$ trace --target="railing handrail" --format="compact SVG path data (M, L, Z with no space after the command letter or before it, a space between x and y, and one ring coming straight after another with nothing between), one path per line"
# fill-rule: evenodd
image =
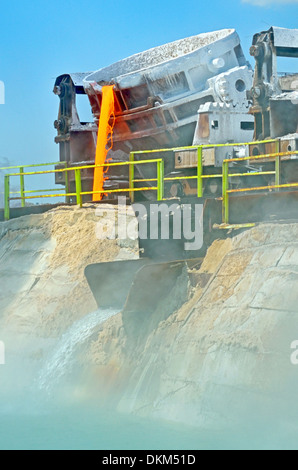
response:
M255 141L254 141L246 143L237 143L215 144L205 144L180 147L167 148L163 149L146 150L136 151L135 151L131 153L138 154L166 152L170 151L174 152L186 150L196 149L199 147L208 149L209 148L231 147L240 146L244 146L257 145L269 143L273 143L277 142L277 139L269 139L271 140Z
M25 200L56 197L64 197L68 198L72 196L76 196L76 201L78 205L82 206L82 196L92 194L100 194L120 192L129 192L131 196L135 191L153 190L157 190L157 199L162 200L164 196L164 161L162 158L156 159L137 161L132 160L127 162L107 162L103 164L82 165L78 166L70 167L65 166L65 168L41 171L27 172L22 171L26 167L21 165L14 167L22 170L18 173L12 173L4 175L5 198L4 216L5 220L9 220L10 216L9 200L21 200L23 208L25 205ZM111 190L104 189L101 191L82 191L81 170L102 167L127 166L131 169L137 165L148 164L157 163L157 186L134 188L134 180L130 178L129 188L123 188ZM25 191L24 177L29 176L45 174L61 173L65 173L65 178L67 182L65 189L65 193L49 194L33 196L25 196L29 193L44 192L51 192L55 190L51 189L45 189L30 191ZM10 192L10 177L20 176L20 182L21 190ZM75 182L76 192L69 192L68 186L68 178L67 176L69 171L74 171L75 175ZM49 165L60 165L66 162L50 163ZM20 194L20 197L10 197L10 194ZM130 171L131 176L135 173Z
M12 173L5 176L30 176L40 174L50 174L62 172L67 172L86 169L91 169L103 167L105 168L108 167L127 165L126 166L133 164L135 165L142 164L153 163L157 163L162 161L162 159L151 159L153 160L132 161L132 162L126 161L128 162L110 163L99 164L95 165L96 164L82 166L70 167L59 169L53 170L49 170L38 172L28 172Z
M246 157L242 157L234 159L225 159L223 162L223 167L222 169L223 173L222 196L222 222L223 226L231 227L229 223L229 194L255 191L272 190L277 190L285 188L293 188L298 187L298 183L293 183L281 184L281 158L287 156L298 155L298 151L279 152L280 143L277 139L276 144L276 148L277 152L263 155L259 155ZM270 160L272 159L275 163L274 171L256 171L240 174L243 176L250 176L275 175L275 184L264 186L254 186L245 188L231 189L229 187L229 179L239 175L228 172L231 163L242 161L249 161L252 163L259 160Z
M277 157L282 156L298 155L298 151L288 151L286 152L280 152L267 154L261 155L252 156L235 158L231 159L227 159L223 160L223 163L230 163L242 161L249 161L258 160L269 159Z
M46 166L51 166L67 164L69 162L65 162L61 161L59 162L44 163L38 164L34 164L20 165L5 167L0 167L0 171L4 171L12 169L25 168L30 168Z
M254 142L222 144L213 145L209 144L167 149L159 149L130 152L129 161L121 162L106 162L102 164L88 164L73 166L69 166L70 162L60 162L13 166L0 168L2 170L18 169L21 171L4 175L5 181L5 219L9 220L9 200L21 200L24 208L26 199L35 199L49 197L64 197L69 198L75 196L77 204L82 205L82 196L88 195L125 192L129 192L130 200L134 202L134 192L139 191L157 191L157 199L161 201L164 197L164 185L166 181L197 179L197 195L200 199L203 195L203 179L208 178L222 178L223 223L229 224L229 194L244 191L289 187L297 187L296 183L285 186L280 184L280 164L283 156L298 155L298 151L280 152L280 144L277 139ZM232 147L263 144L276 143L276 152L268 154L226 159L222 161L222 174L203 174L203 150L207 148L226 147ZM116 189L103 189L99 191L82 191L81 171L85 169L106 168L119 166L129 166L129 187ZM170 177L164 177L164 158L158 158L142 160L135 160L135 155L146 154L153 154L162 152L190 150L197 150L197 174L190 176L183 175ZM28 176L58 173L65 173L65 191L62 195L57 188L57 194L50 194L27 196L31 193L53 192L53 189L25 190L24 177ZM264 187L243 188L234 190L229 188L229 178L236 176L252 176L254 175L275 175L275 185ZM246 173L229 173L230 163L248 161L269 160L275 159L275 171L254 171ZM135 165L153 164L157 164L157 178L151 178L135 179ZM10 177L20 176L20 191L10 192ZM65 165L64 168L40 171L23 171L27 168L50 166ZM72 170L75 174L75 192L69 192L68 175ZM144 182L157 182L156 186L141 186L135 187L135 183ZM10 197L10 194L20 194L20 197Z

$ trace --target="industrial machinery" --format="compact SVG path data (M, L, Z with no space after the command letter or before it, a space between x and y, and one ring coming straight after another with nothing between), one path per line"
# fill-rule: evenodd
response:
M251 112L255 119L255 140L260 140L270 137L280 137L289 134L293 134L297 132L298 124L298 75L288 75L278 76L277 63L278 57L298 58L298 30L290 30L276 27L272 27L267 31L256 34L253 38L253 43L250 52L256 61L253 85L250 96L253 101Z
M271 143L256 144L240 147L211 147L218 144L244 142L280 137L280 152L297 150L297 138L298 114L297 109L298 75L279 75L277 71L277 56L298 57L298 35L297 31L274 27L254 36L251 51L256 60L255 74L244 56L236 30L223 30L187 38L137 54L93 73L60 75L55 82L54 92L60 97L59 117L55 123L58 133L56 140L60 148L60 160L71 165L94 163L103 85L113 85L115 105L113 148L109 153L109 162L127 161L131 151L199 145L211 145L203 151L203 164L209 174L218 174L224 159L266 154L275 151ZM195 151L164 153L166 176L181 175L190 176L196 173L197 159ZM115 167L106 174L104 186L107 191L127 186L128 172L126 167ZM186 180L166 185L166 197L196 195L195 181ZM88 95L95 122L80 122L76 104L76 96ZM216 177L205 182L204 194L207 198L221 194L221 181ZM83 187L85 191L92 190L94 169L82 171ZM152 169L144 166L137 169L139 177L152 179ZM232 184L236 187L245 186L245 178L234 178ZM251 166L234 165L236 171L245 173ZM292 168L284 171L283 180L293 177ZM57 173L56 182L64 184L63 173ZM260 183L269 185L272 179L262 177ZM141 198L147 198L149 194L142 194Z
M139 295L140 281L159 296L160 288L166 278L169 293L192 265L198 266L206 248L222 231L215 234L213 229L221 219L223 184L222 173L224 164L231 178L226 179L233 191L242 191L230 199L235 213L244 214L247 222L254 219L257 210L259 219L265 212L276 218L284 217L289 207L289 192L285 185L298 180L298 74L278 74L277 57L298 57L298 31L272 27L267 31L256 34L250 51L256 62L254 73L244 56L237 33L231 29L195 36L149 50L92 73L63 75L57 78L54 91L60 98L59 116L55 123L58 133L56 140L60 147L60 159L71 165L94 163L97 131L101 108L103 86L113 86L115 99L114 126L114 145L108 156L112 162L127 161L132 151L137 160L148 159L148 155L135 152L143 150L164 149L153 155L163 159L166 178L165 199L177 201L181 205L191 201L204 204L204 221L205 243L202 249L193 254L193 261L185 260L187 255L176 240L155 240L154 250L151 243L143 244L144 257L140 260L87 266L86 276L99 306L106 306L113 298L113 278L118 277L119 269L124 269L126 277L114 306L125 311L126 319L133 318L142 309L144 290ZM127 187L128 171L114 167L109 169L104 184L105 191ZM95 122L81 123L76 109L76 94L87 94L91 105ZM198 150L190 147L204 145L202 152L202 165L206 177L199 200L195 180L198 169ZM156 169L155 165L139 165L136 174L152 186ZM87 191L92 187L94 169L85 169L83 184ZM260 200L259 195L247 191L253 178L255 186L264 192L268 208ZM260 155L285 153L277 162L273 178L274 163ZM150 193L140 192L138 198L150 205ZM144 303L154 311L154 300L152 296ZM297 192L292 187L291 195L297 208ZM155 258L173 261L156 264ZM272 191L274 181L279 189Z
M280 152L294 152L298 150L298 74L282 74L277 71L277 57L298 57L298 30L289 30L282 28L272 27L268 31L255 35L250 52L255 57L256 61L252 88L248 89L247 71L240 67L219 75L208 81L214 83L214 89L218 91L217 100L199 105L197 122L192 144L209 146L203 149L203 163L206 173L215 175L221 173L223 160L234 159ZM166 156L165 169L168 176L185 174L187 176L195 175L197 171L197 150L185 149ZM283 161L289 162L281 167L281 181L286 184L298 180L298 166L294 155L283 156ZM190 196L197 193L195 180L181 180L179 184L173 182L168 189L167 195ZM244 173L262 168L263 173L272 169L272 164L260 161L257 167L253 166L249 160L244 162L239 160L231 163L231 173ZM204 197L218 197L222 194L221 178L214 177L205 181ZM240 176L230 181L233 188L245 188L248 179ZM259 186L269 186L272 182L272 178L269 174L256 177ZM225 144L233 142L251 142L253 134L254 142L241 146L218 146L218 144ZM278 145L269 141L278 138ZM150 173L141 174L149 179Z
M249 107L246 92L252 87L253 70L244 57L238 34L232 28L179 40L135 55L93 73L60 75L56 80L54 90L60 99L59 115L55 123L58 135L55 140L60 146L60 161L67 161L71 166L83 162L94 163L97 132L102 100L102 89L104 85L113 85L115 104L113 139L113 148L109 153L109 159L113 162L128 160L131 151L175 147L193 144L198 118L198 111L203 105L210 118L210 125L206 126L205 114L202 115L200 129L203 140L211 136L208 142L221 143L225 137L229 142L250 141L253 137L253 117L248 114ZM94 119L92 123L80 122L76 105L76 96L86 94L89 99ZM124 170L109 172L105 184L106 189L120 188L128 182L128 175ZM83 187L87 190L93 186L93 171L86 170L83 176ZM239 124L239 129L235 132L235 121ZM58 179L56 183L64 183Z

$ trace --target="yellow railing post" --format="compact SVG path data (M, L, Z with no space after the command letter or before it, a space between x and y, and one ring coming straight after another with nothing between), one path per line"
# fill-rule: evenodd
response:
M10 184L9 175L5 175L4 180L4 220L7 221L10 219Z
M23 172L24 174L24 168L22 167L21 166L19 170L20 172L20 194L22 199L21 200L21 207L25 207L26 206L25 197L25 190L24 177Z
M198 198L202 198L203 196L203 181L202 177L203 171L202 152L203 149L201 145L199 148L198 146L198 153L197 158L198 156L197 163L197 196Z
M133 192L134 186L135 171L134 162L134 154L135 153L131 152L129 158L130 165L129 166L129 188L132 190L129 192L129 196L132 204L133 202L134 204L134 190Z
M276 186L280 186L281 182L281 157L282 156L278 155L275 158L275 184ZM276 141L276 154L278 154L280 153L280 140ZM279 191L279 188L276 188L276 191Z
M65 170L66 168L65 175L65 194L66 194L65 198L65 202L68 203L70 202L70 197L66 195L70 192L69 189L69 172L67 170L68 166L68 162L66 160L65 162Z
M224 224L228 224L229 222L229 192L228 194L229 186L229 162L225 161L223 163L223 167L222 188L222 196L223 200L222 213L222 220Z
M76 193L76 197L77 203L81 208L82 206L82 194L81 196L82 190L81 176L81 172L80 168L76 168L75 171L75 175Z
M157 188L158 186L157 193L157 200L159 201L163 200L164 196L164 161L162 158L161 160L157 162Z

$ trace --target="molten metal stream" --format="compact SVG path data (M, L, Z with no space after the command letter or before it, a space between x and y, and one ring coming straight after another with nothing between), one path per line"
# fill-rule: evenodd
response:
M112 148L113 144L112 136L113 134L114 120L111 126L110 121L111 117L114 117L114 97L113 86L102 86L102 100L101 109L98 132L95 162L96 165L101 165L105 163L108 151ZM104 167L97 167L94 171L93 191L102 191L105 178L104 175ZM99 194L93 194L93 201L99 201L103 198L103 193Z

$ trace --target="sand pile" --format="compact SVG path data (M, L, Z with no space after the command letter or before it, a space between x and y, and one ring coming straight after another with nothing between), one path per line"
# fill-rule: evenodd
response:
M102 405L105 400L121 411L205 427L238 422L258 426L258 422L252 424L251 419L266 421L269 416L273 427L277 425L293 426L298 418L295 414L298 379L297 367L291 363L291 344L298 339L297 317L298 245L298 224L264 224L230 239L216 241L210 248L199 270L191 279L197 279L197 285L189 283L189 299L178 311L165 315L168 306L165 293L153 315L165 319L154 323L154 328L143 334L141 317L132 336L128 330L129 326L120 313L108 319L92 337L91 343L86 345L76 358L81 366L73 392L83 400L93 399ZM1 291L0 296L0 331L8 328L28 336L33 335L49 339L58 337L79 318L95 310L96 306L84 276L85 266L91 263L136 258L138 254L137 243L131 240L105 240L96 238L96 229L99 219L92 204L81 209L63 207L41 215L29 216L0 224ZM105 210L107 218L111 217L111 206L100 206ZM125 273L120 272L118 282Z
M82 208L62 207L54 209L44 214L27 216L0 224L0 256L1 260L0 275L1 286L0 301L0 319L3 324L12 326L30 333L34 332L39 335L54 335L59 334L80 317L95 310L97 307L84 276L84 270L87 264L110 261L117 259L132 259L138 257L138 249L137 242L130 240L98 239L96 231L100 218L94 205L86 205ZM104 218L109 219L114 209L112 206L101 206ZM133 218L132 212L128 217Z
M268 419L283 424L296 419L294 415L298 377L297 368L290 362L292 342L298 338L297 319L298 224L272 225L260 226L228 240L214 242L199 272L203 276L210 275L207 284L190 291L191 297L185 305L160 324L137 348L132 348L121 315L110 320L91 347L87 359L93 374L98 376L98 395L104 390L106 395L119 392L115 399L119 410L142 415L193 424L197 426L220 426L237 421L251 423L251 419Z

